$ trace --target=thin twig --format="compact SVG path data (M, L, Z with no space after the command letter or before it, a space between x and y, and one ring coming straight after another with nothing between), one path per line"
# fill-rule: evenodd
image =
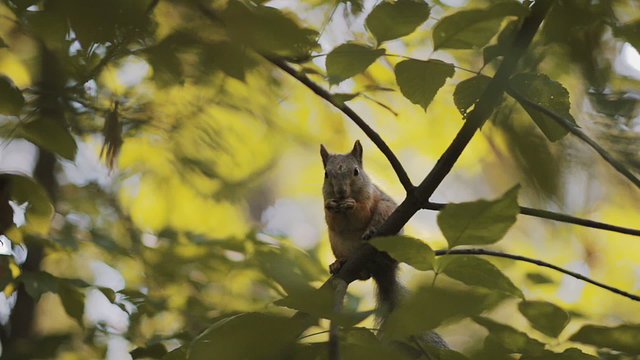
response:
M322 98L341 111L355 123L371 140L381 151L387 158L397 175L399 180L407 193L411 193L414 187L402 165L395 155L378 133L374 130L356 113L350 107L343 103L336 101L331 93L311 80L304 74L297 71L283 60L271 57L263 56L269 61L276 66L292 76Z
M614 168L632 182L636 187L640 188L640 179L628 170L624 165L614 158L603 148L593 140L586 135L580 128L552 110L536 102L529 99L521 93L512 87L508 87L507 93L521 103L525 103L530 106L552 118L560 125L586 143L591 147L606 161Z
M308 334L298 337L298 341L299 340L315 336L324 334L330 332L327 330L322 330L324 331L320 331Z
M640 229L636 229L623 227L586 219L576 217L560 213L544 210L520 206L520 213L524 215L552 220L561 222L574 224L583 226L625 234L636 236L640 236ZM441 203L429 202L424 207L423 209L440 211L448 204Z
M518 255L489 250L478 248L472 248L468 249L447 249L435 250L435 256L452 255L483 255L507 258L514 260L528 262L542 267L546 267L555 270L591 284L636 301L640 301L640 296L635 295L619 289L594 280L580 274L540 260Z

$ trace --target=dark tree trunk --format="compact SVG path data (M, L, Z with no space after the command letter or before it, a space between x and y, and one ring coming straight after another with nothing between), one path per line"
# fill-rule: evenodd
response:
M17 290L17 301L10 318L3 343L7 356L23 353L25 347L29 347L33 344L31 340L33 333L35 316L35 302L33 298L27 294L23 285L20 285ZM58 185L55 175L56 160L55 155L48 151L39 148L38 159L34 171L34 177L44 188L55 205L56 195ZM26 241L28 253L26 260L21 267L23 271L39 271L44 251L42 244L38 241Z

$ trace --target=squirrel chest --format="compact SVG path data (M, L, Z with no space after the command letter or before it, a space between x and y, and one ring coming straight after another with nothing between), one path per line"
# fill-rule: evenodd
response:
M356 202L352 210L344 212L335 212L325 209L325 217L329 233L329 237L332 250L336 258L340 259L349 257L350 253L363 241L362 236L370 226L374 211L378 201L371 200L366 203L360 202Z

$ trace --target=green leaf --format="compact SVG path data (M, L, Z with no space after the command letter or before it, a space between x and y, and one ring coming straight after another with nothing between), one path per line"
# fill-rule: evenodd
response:
M220 320L196 337L190 346L189 353L189 360L198 360L211 359L213 353L216 359L226 360L241 359L245 360L260 359L282 359L292 348L297 338L309 325L305 319L283 317L269 314L257 313L244 313Z
M457 85L453 95L454 103L462 115L465 116L470 108L474 105L483 93L491 80L490 77L483 75L478 75L462 81Z
M434 342L437 344L437 340L432 340L433 342L429 342L429 337L430 333L423 333L422 336L416 337L416 340L420 342L420 344L426 351L426 352L432 356L432 359L445 360L471 360L463 354L447 348L443 348L434 344Z
M37 302L40 299L41 295L47 292L58 292L58 278L45 271L25 271L19 276L18 280L24 284L26 292Z
M15 266L15 262L13 262L13 257L10 255L0 255L0 291L5 290L8 285L13 281L13 274L11 268L11 263ZM6 292L5 295L9 295Z
M0 114L18 116L25 103L25 100L21 92L10 78L4 75L0 75Z
M446 48L455 49L469 49L482 47L488 43L498 31L503 19L508 16L514 16L521 17L525 16L528 12L527 8L515 1L508 1L496 4L486 9L463 10L441 19L434 27L433 32L434 49Z
M351 13L351 14L356 15L362 12L363 8L363 0L339 0L339 4L340 3L350 4L349 9Z
M77 150L77 145L68 128L57 119L48 117L40 117L22 126L22 136L28 140L36 144L69 160L73 161Z
M463 318L478 314L486 310L492 305L491 293L469 289L465 291L428 286L417 290L406 299L401 306L391 313L384 323L384 332L393 338L404 338L405 336L419 334L437 327L446 321Z
M254 255L254 259L262 272L266 276L282 287L287 294L292 294L303 291L309 291L313 288L308 283L316 279L311 275L305 272L300 266L304 260L298 261L291 253L287 253L284 248L262 248L257 250Z
M640 20L633 21L634 22L614 27L613 32L614 35L621 38L635 47L636 50L640 52Z
M295 346L294 354L289 358L292 360L303 360L312 359L317 360L322 359L323 355L326 359L327 349L327 342L313 342L309 343L305 342L298 342Z
M353 99L359 95L359 93L336 93L332 94L334 101L335 101L340 104L344 104L344 103Z
M524 298L521 290L513 284L509 278L490 262L477 256L467 255L452 255L441 258L441 272L452 278L471 286L479 286L496 291L500 291L513 296Z
M32 30L49 48L53 48L56 46L60 46L69 30L68 21L64 13L64 10L59 7L49 7L44 11L29 11L25 12L24 16L31 32Z
M117 292L126 296L126 300L130 302L136 306L138 311L142 314L152 316L165 309L165 300L156 298L150 297L137 290L131 289L124 289Z
M330 286L324 286L318 289L310 288L304 289L300 289L294 292L291 292L289 296L274 302L277 306L283 306L292 309L312 314L318 317L328 318L332 312L333 306L333 294Z
M83 326L84 302L85 295L76 288L71 282L65 279L59 279L58 284L58 294L65 310L68 315L76 320L80 326Z
M488 45L483 48L483 60L485 65L489 63L492 60L500 56L504 55L504 49L500 46L496 44L491 44L493 45Z
M311 288L297 291L284 298L274 302L276 305L285 307L310 314L320 318L330 319L336 321L342 326L349 327L356 325L371 315L374 311L356 312L344 312L337 314L333 312L333 292L330 286L324 286L318 289Z
M11 174L0 174L0 177L8 180L10 185L10 196L12 200L19 204L28 202L28 204L25 215L26 220L25 229L44 236L48 233L51 219L53 217L54 211L50 198L42 186L29 177Z
M426 110L438 91L444 84L447 78L452 77L454 73L454 69L453 65L439 60L431 60L425 61L410 59L398 63L395 67L396 80L403 95L413 103L421 106Z
M144 347L139 347L129 352L133 359L149 358L154 359L159 359L168 353L165 346L161 343L153 343L148 346Z
M227 30L234 38L254 48L259 52L287 57L291 59L307 59L311 51L318 47L317 39L318 33L313 30L300 27L291 14L285 14L276 8L259 5L246 5L238 1L229 1L227 7L221 14Z
M84 49L88 49L92 44L112 42L121 33L141 34L151 23L146 13L148 4L144 1L116 0L94 0L90 1L78 0L59 1L59 7L69 22L77 39L82 45Z
M11 197L10 190L10 182L8 178L4 177L0 177L0 234L5 235L11 229L16 227L13 220L14 216L14 212L12 207L10 204Z
M569 322L569 314L561 308L554 304L544 301L523 301L519 303L518 307L521 313L528 319L532 326L532 327L550 337L556 337L559 335Z
M183 345L169 352L162 357L162 360L187 360L188 348L188 346L184 345Z
M245 80L245 73L257 64L249 55L246 49L239 46L231 42L219 42L210 45L205 48L200 55L201 68L203 72L210 72L212 66L218 68L227 75L241 81Z
M555 353L546 350L538 355L532 356L525 356L521 357L521 360L598 360L599 358L595 356L588 354L584 353L580 350L576 348L570 348L560 353Z
M511 353L529 354L534 355L541 353L544 349L545 345L537 340L531 338L526 334L507 325L499 323L485 317L476 316L472 319L480 325L486 328L489 332L489 337L490 341L502 347Z
M405 263L419 270L426 271L433 270L433 263L435 258L434 251L425 243L418 239L401 235L395 236L377 237L369 241L379 250L387 252L392 258Z
M98 287L98 290L102 292L105 296L111 303L115 303L116 298L116 294L114 290L110 288L106 287Z
M526 278L530 281L536 284L550 284L555 282L549 277L543 274L539 273L526 273Z
M481 245L495 243L501 239L515 222L519 209L517 199L519 184L509 190L501 197L495 200L484 200L455 204L449 204L438 214L437 222L451 249L460 245Z
M529 73L523 73L513 76L510 80L510 86L520 94L528 99L553 111L574 124L576 123L570 112L570 106L569 93L559 82L552 80L547 76L543 74ZM563 126L557 123L554 119L525 103L521 103L522 106L549 140L556 141L564 137L569 132Z
M385 54L385 49L374 49L366 46L353 43L347 43L338 46L329 53L326 58L326 67L330 84L336 84L362 72L374 62L379 57Z
M410 34L421 24L428 19L430 12L430 6L421 0L398 0L395 2L380 2L370 13L366 19L366 25L379 43L389 40L398 38Z
M402 352L401 348L388 345L382 342L377 336L367 329L359 328L353 328L343 330L343 339L340 343L344 353L344 359L365 359L370 360L407 359L406 353Z
M630 354L640 354L640 324L627 324L614 327L610 327L594 325L585 325L576 333L572 336L569 340L591 345L608 348L619 351L626 352Z
M99 230L94 228L90 231L91 237L91 241L97 246L105 250L110 253L125 256L131 256L130 250L118 244L113 238Z
M519 20L515 20L508 23L502 30L498 36L496 44L492 45L485 46L483 49L483 61L485 65L495 58L499 56L504 56L508 51L512 45L516 35L519 29L521 21Z
M153 69L153 78L159 85L164 86L182 82L184 76L183 65L178 55L201 46L201 41L193 34L182 30L178 30L168 35L154 45L146 48L143 53L146 55L146 59Z

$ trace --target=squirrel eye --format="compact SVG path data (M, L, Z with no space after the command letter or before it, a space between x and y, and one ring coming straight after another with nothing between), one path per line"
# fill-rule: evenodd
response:
M324 177L327 178L328 177L327 172L326 170L324 173Z
M358 176L359 175L359 171L358 168L354 168L354 176Z

